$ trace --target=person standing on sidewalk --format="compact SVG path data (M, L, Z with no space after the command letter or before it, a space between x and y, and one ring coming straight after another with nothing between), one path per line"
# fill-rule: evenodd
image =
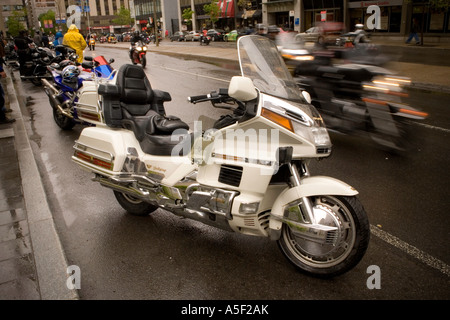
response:
M18 57L19 57L20 71L20 76L25 75L25 65L26 61L31 60L31 55L29 45L33 41L27 36L27 32L25 30L21 30L18 37L14 38L14 42L17 47Z
M407 44L414 38L416 42L416 45L420 44L420 41L418 35L419 30L420 32L420 27L418 22L416 18L413 18L413 23L411 27L411 31L409 36L407 40L406 39L406 44Z
M6 116L7 111L5 107L5 102L4 91L1 82L0 83L0 124L14 123L15 119L8 119ZM6 74L3 68L2 64L0 64L0 74L1 78L6 78Z

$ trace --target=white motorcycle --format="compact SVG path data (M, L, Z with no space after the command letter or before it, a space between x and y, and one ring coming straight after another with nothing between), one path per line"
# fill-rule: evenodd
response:
M95 174L93 180L114 191L115 197L124 209L133 215L147 215L160 208L179 216L196 220L215 227L248 235L267 237L277 241L281 250L294 265L305 272L315 276L332 277L348 271L358 264L367 249L370 235L368 218L354 188L334 178L322 176L311 176L308 170L309 160L330 156L332 143L320 115L296 85L273 43L263 36L244 36L237 41L242 76L232 77L228 88L202 96L189 97L191 103L209 101L216 107L229 108L232 112L216 121L212 128L201 128L202 123L196 123L194 130L188 132L188 125L178 118L165 115L163 102L171 100L169 93L152 89L144 71L139 66L125 65L119 69L116 84L106 84L99 87L106 125L85 128L74 146L75 151L72 160L81 167Z

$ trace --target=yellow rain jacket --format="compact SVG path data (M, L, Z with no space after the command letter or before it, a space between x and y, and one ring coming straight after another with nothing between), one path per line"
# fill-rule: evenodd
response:
M77 29L76 25L72 24L69 28L67 33L64 36L63 41L63 45L65 45L70 47L75 50L78 57L77 61L80 63L84 62L83 61L83 51L87 46L87 44L84 38L79 32L78 27Z

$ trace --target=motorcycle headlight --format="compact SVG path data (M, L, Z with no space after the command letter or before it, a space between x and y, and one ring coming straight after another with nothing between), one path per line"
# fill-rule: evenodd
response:
M284 100L270 96L264 96L263 108L261 114L261 116L283 127L308 141L311 141L316 147L318 153L331 153L331 141L327 129L321 116L314 106L306 104L289 101Z
M147 51L147 47L144 46L142 49L143 51Z
M136 48L137 51L142 51L142 47L139 46L137 47Z

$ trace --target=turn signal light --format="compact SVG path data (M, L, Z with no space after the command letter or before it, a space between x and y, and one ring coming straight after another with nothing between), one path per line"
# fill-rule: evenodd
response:
M294 132L294 127L293 129L292 123L290 119L286 118L279 114L265 108L262 108L261 115L263 117L287 129L293 132Z

